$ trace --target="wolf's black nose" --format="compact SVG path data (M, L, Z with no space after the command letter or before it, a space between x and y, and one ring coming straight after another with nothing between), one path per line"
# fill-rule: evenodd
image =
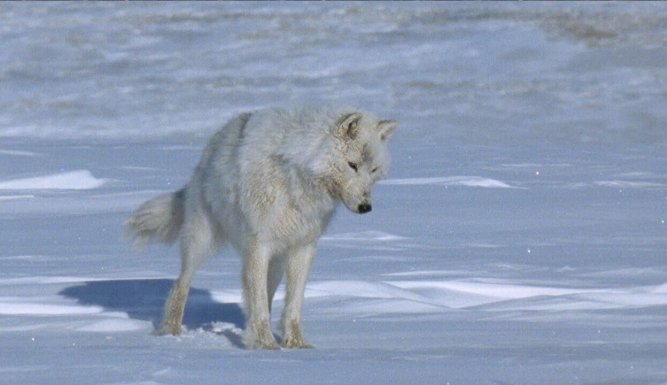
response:
M365 204L360 204L358 207L358 212L361 213L366 213L371 211L372 209L372 208L371 204L367 204L363 203Z

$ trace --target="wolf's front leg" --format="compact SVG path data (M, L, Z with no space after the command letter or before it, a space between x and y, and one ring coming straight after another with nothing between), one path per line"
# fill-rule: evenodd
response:
M247 318L246 327L244 338L244 343L247 348L254 349L278 349L279 347L271 331L270 324L270 318L267 288L267 283L269 263L271 255L269 251L261 247L257 242L253 242L248 248L244 255L243 266L243 291Z
M305 342L301 328L301 311L308 272L309 272L312 260L315 254L315 245L311 244L297 249L287 256L287 263L286 276L287 274L285 305L281 321L283 333L283 337L282 346L286 348L312 348L313 346Z

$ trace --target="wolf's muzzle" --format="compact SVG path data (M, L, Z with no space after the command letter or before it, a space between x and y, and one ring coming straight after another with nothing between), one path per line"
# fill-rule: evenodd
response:
M358 207L358 212L364 214L362 213L367 213L371 211L372 209L372 208L371 204L365 203L364 204L360 204Z

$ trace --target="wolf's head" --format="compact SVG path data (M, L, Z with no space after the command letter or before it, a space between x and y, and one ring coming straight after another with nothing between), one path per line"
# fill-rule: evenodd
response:
M327 176L330 193L340 199L349 210L356 213L366 213L372 210L371 191L372 185L386 174L389 163L387 143L397 125L395 121L379 121L368 114L363 114L358 111L341 114L330 129L331 140L330 144L331 148L327 155Z

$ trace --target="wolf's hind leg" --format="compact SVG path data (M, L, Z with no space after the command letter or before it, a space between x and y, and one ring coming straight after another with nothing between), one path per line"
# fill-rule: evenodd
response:
M181 335L181 326L190 285L191 277L181 274L174 284L170 292L164 308L164 315L160 326L156 331L157 335Z
M173 286L165 304L164 313L162 322L155 334L162 335L170 334L178 336L181 332L181 327L191 282L193 275L201 264L215 249L215 242L213 229L207 218L202 214L195 212L189 219L188 217L180 237L181 259L181 271L179 276Z

